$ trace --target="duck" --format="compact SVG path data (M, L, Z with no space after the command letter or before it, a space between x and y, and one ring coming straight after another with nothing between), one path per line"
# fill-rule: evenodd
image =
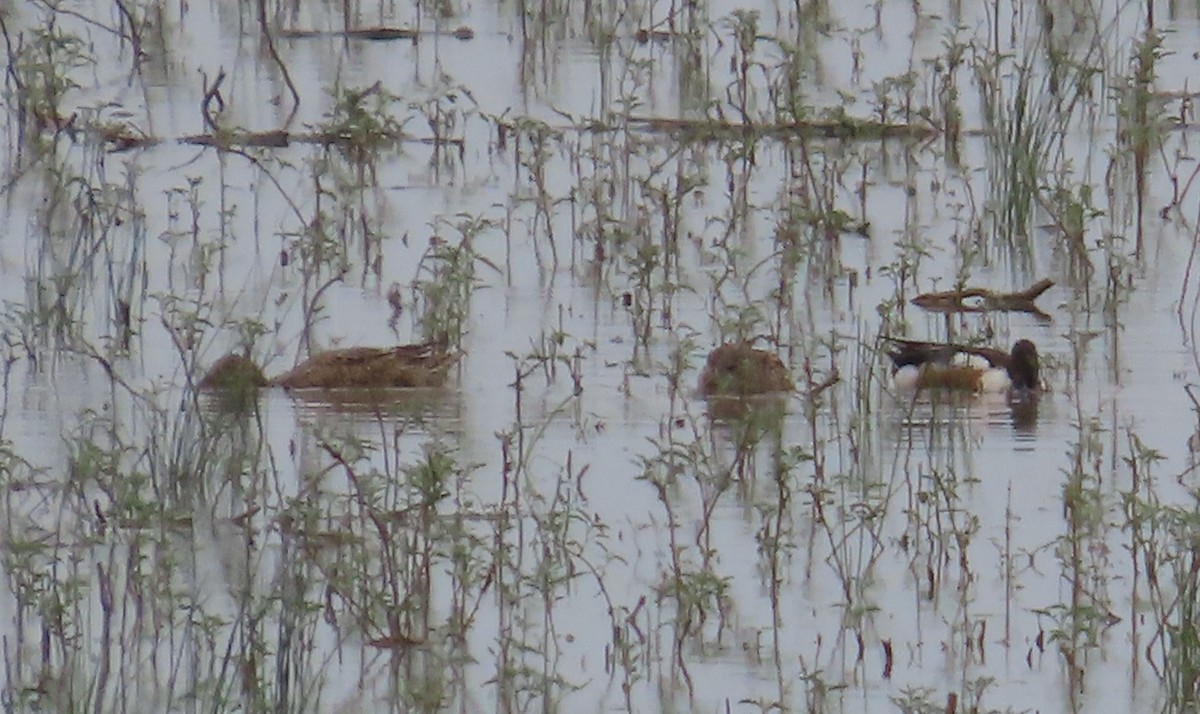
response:
M748 342L728 342L719 346L709 354L699 382L699 391L704 397L748 396L793 390L794 386L791 376L778 355L773 352L755 348Z
M459 355L434 342L387 347L358 347L328 350L314 355L281 375L268 379L259 367L247 356L235 354L226 355L215 362L196 385L202 390L252 389L273 386L289 389L351 389L436 387L444 384L450 367L457 361Z
M892 338L884 338L894 346L886 353L893 363L893 382L900 389L944 389L970 391L977 393L1007 393L1011 395L1034 394L1041 391L1038 350L1030 339L1018 339L1008 353L998 348L969 346Z

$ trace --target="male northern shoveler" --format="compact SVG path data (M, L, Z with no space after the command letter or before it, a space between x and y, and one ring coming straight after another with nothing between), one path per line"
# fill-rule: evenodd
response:
M361 347L331 350L317 354L283 374L271 379L265 378L259 368L247 357L231 354L219 359L197 385L202 389L241 389L265 386L278 386L290 389L321 388L329 389L346 388L433 387L444 384L449 368L458 360L458 354L444 349L435 342L382 348Z
M709 355L699 383L700 393L705 396L745 396L791 390L795 387L786 368L776 353L754 348L747 342L731 342L720 345Z
M1017 340L1010 353L998 349L890 338L885 338L895 346L887 352L894 365L894 382L898 388L917 389L933 388L956 389L991 393L1004 392L1032 393L1040 390L1038 352L1033 342L1027 339Z

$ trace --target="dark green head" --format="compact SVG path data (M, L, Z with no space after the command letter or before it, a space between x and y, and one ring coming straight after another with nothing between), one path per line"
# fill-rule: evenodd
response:
M1023 390L1036 391L1040 389L1039 372L1039 359L1037 349L1033 342L1027 339L1020 339L1013 346L1007 366L1007 370L1011 380L1013 390Z

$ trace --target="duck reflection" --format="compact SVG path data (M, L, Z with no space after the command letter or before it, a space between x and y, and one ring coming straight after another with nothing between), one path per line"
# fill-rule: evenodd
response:
M1031 437L1036 435L1039 410L1039 395L1035 392L1030 392L1017 396L1012 397L1009 401L1009 407L1012 426L1015 433L1020 436Z
M745 397L731 396L719 396L709 397L706 401L706 412L713 423L740 423L760 427L773 425L782 419L786 413L788 400L783 394L768 394Z

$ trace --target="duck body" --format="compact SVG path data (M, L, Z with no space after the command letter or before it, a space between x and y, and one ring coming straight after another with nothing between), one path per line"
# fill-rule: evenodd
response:
M282 375L268 379L248 357L232 354L218 359L197 385L202 389L255 388L265 386L278 386L287 389L344 389L437 387L444 384L450 367L457 361L458 354L448 352L433 342L382 348L364 347L330 350L316 354Z
M718 346L708 357L699 384L699 391L704 397L719 396L747 396L792 390L794 385L787 369L776 353L754 348L748 342L730 342Z
M941 389L968 391L979 393L1032 393L1040 390L1038 353L1035 345L1028 339L1017 340L1010 352L992 348L888 338L893 347L886 353L894 364L893 381L897 388L910 390Z
M441 386L445 382L448 371L457 356L439 349L431 343L383 348L361 347L331 350L317 354L285 373L270 380L271 385L292 389L319 388L383 388L392 387L405 388Z

